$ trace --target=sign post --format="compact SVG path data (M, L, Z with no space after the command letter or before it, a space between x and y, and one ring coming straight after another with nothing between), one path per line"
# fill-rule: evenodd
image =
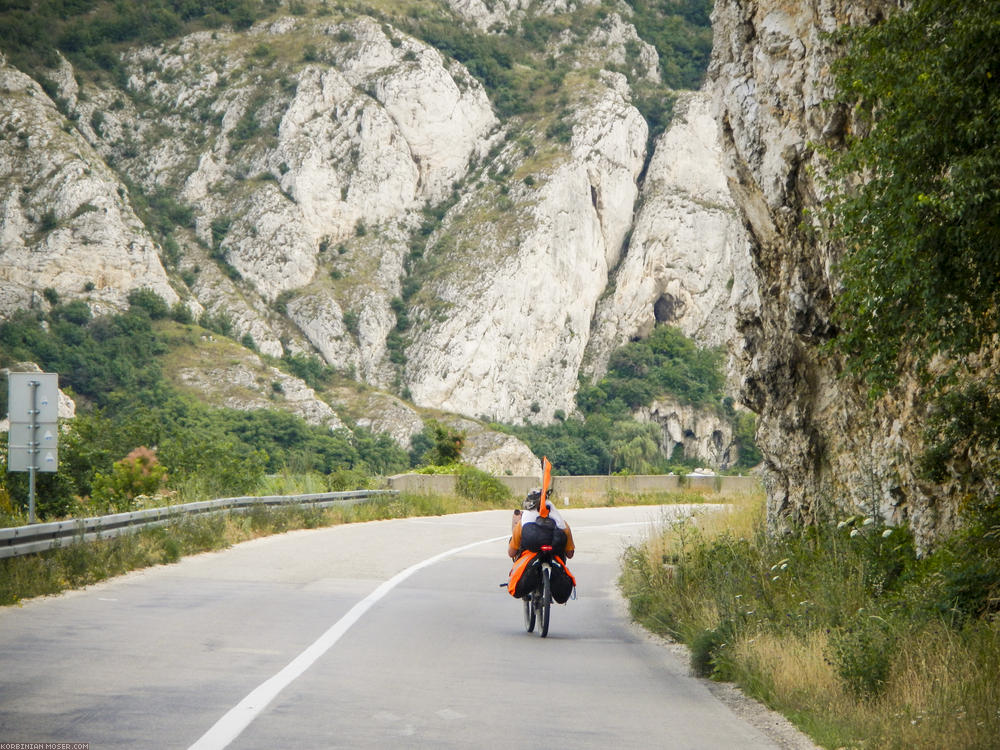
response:
M10 422L8 464L8 471L27 471L29 475L29 523L35 523L35 475L37 471L56 472L58 467L58 375L54 373L8 373Z

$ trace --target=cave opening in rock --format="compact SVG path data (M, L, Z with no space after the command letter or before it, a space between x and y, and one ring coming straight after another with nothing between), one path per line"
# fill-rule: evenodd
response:
M654 312L655 320L659 323L667 323L675 320L679 318L683 311L684 306L683 302L672 295L665 293L658 298L654 305Z

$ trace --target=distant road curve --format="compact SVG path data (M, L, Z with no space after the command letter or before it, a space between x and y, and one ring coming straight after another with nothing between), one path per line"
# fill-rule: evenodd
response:
M347 525L275 536L133 574L79 591L0 610L0 741L90 743L92 748L440 748L561 746L579 748L811 748L811 744L766 730L773 721L749 723L713 696L706 682L688 676L684 660L630 625L615 589L620 554L629 541L638 541L654 522L683 511L683 507L565 509L580 551L570 564L579 582L579 599L554 608L548 639L523 632L520 605L500 587L510 566L504 552L510 512L500 511Z

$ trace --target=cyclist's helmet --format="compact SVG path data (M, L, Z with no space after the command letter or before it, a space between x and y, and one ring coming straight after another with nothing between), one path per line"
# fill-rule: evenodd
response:
M523 502L523 506L524 510L537 510L540 508L541 488L536 488L531 489Z

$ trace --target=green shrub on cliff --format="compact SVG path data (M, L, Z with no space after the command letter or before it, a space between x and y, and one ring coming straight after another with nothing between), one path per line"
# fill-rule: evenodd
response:
M973 353L1000 330L1000 254L996 250L1000 223L1000 81L1000 2L918 0L908 12L896 12L873 27L844 32L847 54L835 64L838 104L852 110L860 123L846 138L845 150L834 154L835 176L858 184L837 194L828 211L832 236L844 243L843 292L837 301L838 345L850 355L847 365L879 389L891 384L913 353L924 367L936 353L959 355Z

